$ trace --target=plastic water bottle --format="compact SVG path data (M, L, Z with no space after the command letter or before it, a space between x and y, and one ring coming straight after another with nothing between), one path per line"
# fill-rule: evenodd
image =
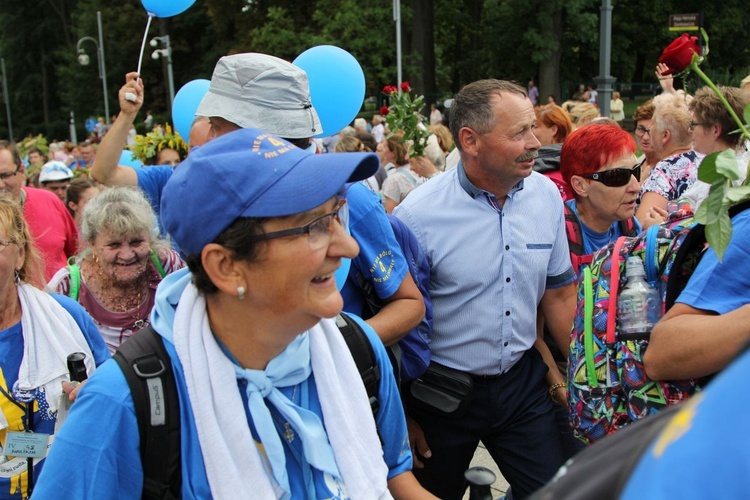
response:
M620 293L617 305L618 317L620 328L618 340L649 339L651 331L662 315L662 302L658 291L651 286L645 278L646 274L642 260L636 256L627 258L626 271L627 283Z

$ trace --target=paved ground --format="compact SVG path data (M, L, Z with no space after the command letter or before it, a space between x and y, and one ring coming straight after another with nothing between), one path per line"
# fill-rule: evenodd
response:
M483 445L480 443L479 447L473 458L471 465L474 466L483 466L493 471L496 476L496 480L492 487L493 498L498 498L504 495L507 490L509 485L500 473L496 465ZM468 490L464 497L464 500L468 500Z

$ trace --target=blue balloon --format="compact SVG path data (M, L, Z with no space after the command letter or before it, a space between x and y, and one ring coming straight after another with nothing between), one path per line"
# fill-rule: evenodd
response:
M323 131L314 137L324 137L336 134L353 121L361 108L365 97L365 78L363 70L357 60L348 52L338 47L327 45L312 47L299 55L292 63L304 70L308 74L312 103L319 116Z
M189 134L198 106L208 90L210 84L210 80L198 79L189 82L180 89L175 96L172 108L172 121L175 129L185 142L188 142Z
M195 0L141 0L144 7L149 14L161 18L172 17L185 11L195 3Z
M132 167L137 169L143 167L142 161L133 158L132 152L128 149L124 149L121 154L120 159L118 163L121 165Z

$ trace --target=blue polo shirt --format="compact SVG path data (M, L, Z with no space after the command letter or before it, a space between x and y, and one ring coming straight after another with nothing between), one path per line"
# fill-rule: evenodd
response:
M431 343L432 360L462 371L480 375L495 375L507 372L533 344L536 338L537 307L546 289L565 285L574 281L565 231L563 207L555 183L535 171L510 191L502 209L493 195L474 186L467 177L460 162L456 168L415 189L393 212L416 234L430 264L431 272L429 293L432 299L434 327Z

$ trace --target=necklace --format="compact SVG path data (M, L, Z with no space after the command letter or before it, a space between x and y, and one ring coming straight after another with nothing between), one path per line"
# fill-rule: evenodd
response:
M147 318L141 317L140 310L142 305L141 300L142 292L139 291L137 297L137 304L134 314L128 311L128 315L132 317L134 321L131 330L134 332L141 329L145 326L147 322Z
M272 414L277 421L283 426L284 430L283 436L289 444L295 439L295 435L294 431L288 421L282 419L274 413L272 411ZM299 383L294 387L291 399L293 405Z

